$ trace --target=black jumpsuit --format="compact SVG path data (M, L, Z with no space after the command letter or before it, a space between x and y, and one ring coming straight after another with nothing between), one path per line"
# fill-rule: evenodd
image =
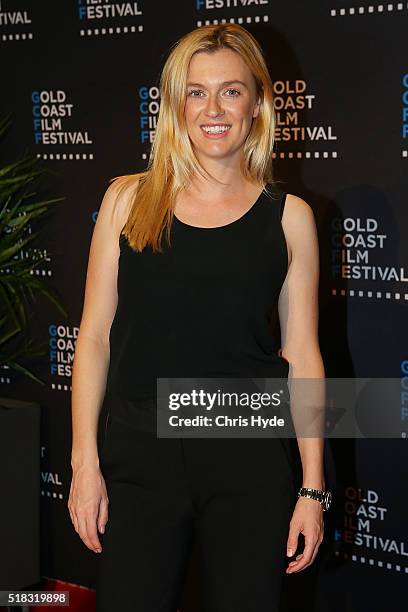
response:
M156 433L145 430L143 417L156 394L156 377L288 377L289 364L278 352L272 329L277 320L277 302L288 268L287 246L281 223L286 194L269 185L247 212L236 221L216 228L198 228L174 218L171 230L171 246L163 239L164 254L155 253L148 247L136 254L121 234L118 279L118 304L110 335L110 362L105 399L109 414L99 461L109 496L109 516L104 534L99 535L103 550L97 557L97 612L176 612L194 537L199 545L205 612L278 612L281 585L287 563L286 546L290 519L296 500L296 489L300 482L300 465L296 439L240 438L157 438Z

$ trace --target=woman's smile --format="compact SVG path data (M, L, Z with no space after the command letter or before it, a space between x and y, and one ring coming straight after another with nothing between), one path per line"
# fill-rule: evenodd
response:
M229 124L217 123L219 124L205 124L200 126L201 130L205 137L212 139L217 139L225 137L229 132L233 125Z

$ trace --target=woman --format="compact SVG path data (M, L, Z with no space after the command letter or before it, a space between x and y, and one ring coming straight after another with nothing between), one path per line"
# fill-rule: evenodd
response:
M156 377L236 376L287 377L290 366L293 378L324 378L317 332L318 246L311 206L297 196L281 193L272 179L271 166L275 121L271 82L260 47L252 35L237 24L200 27L182 38L172 49L160 77L161 107L147 172L118 178L109 186L102 201L91 244L83 313L75 353L72 393L73 429L72 465L73 476L68 506L75 529L89 550L102 553L98 558L97 611L175 611L178 606L194 531L198 539L207 610L227 612L278 610L281 583L288 556L293 558L303 533L305 548L285 569L290 575L312 564L323 537L323 507L318 498L296 497L297 463L288 446L271 439L156 438L154 426ZM299 437L296 446L302 464L302 486L324 491L323 439ZM96 431L104 398L109 412L102 451L98 456ZM278 351L272 334L278 314L283 348Z

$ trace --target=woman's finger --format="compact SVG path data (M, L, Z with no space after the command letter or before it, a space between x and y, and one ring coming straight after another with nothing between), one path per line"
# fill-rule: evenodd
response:
M91 550L93 550L93 547L90 540L88 535L87 528L86 517L84 513L80 513L78 517L79 533L80 536L85 545Z
M103 496L101 500L99 508L98 523L98 528L100 533L104 533L105 529L105 526L108 520L108 507L109 501L108 497Z
M310 564L317 540L318 540L318 533L314 532L307 532L303 532L305 540L305 546L300 558L297 560L290 562L288 568L288 572L299 571L303 569Z
M89 541L94 552L101 552L102 548L99 539L97 531L97 511L92 511L94 512L89 513L85 516L85 520L88 540Z

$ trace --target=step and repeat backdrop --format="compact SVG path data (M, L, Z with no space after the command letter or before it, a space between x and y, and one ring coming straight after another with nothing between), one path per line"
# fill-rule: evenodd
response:
M0 0L0 42L2 73L1 113L14 112L14 122L0 149L2 165L19 157L27 150L42 159L49 171L42 184L49 196L64 198L47 223L40 246L48 255L37 272L56 288L69 314L65 319L46 299L37 301L35 333L50 346L47 355L30 365L46 384L42 386L5 367L1 372L1 396L40 402L42 409L41 480L42 527L42 575L93 588L96 556L87 549L72 528L67 506L71 477L71 371L83 303L86 269L90 242L101 199L111 177L145 170L160 106L159 75L171 45L186 32L209 23L238 22L254 34L264 49L274 86L278 121L274 157L275 175L284 190L304 198L313 208L318 226L321 262L320 319L321 348L328 377L389 377L401 379L400 439L328 439L325 447L328 482L334 492L333 508L326 516L326 540L312 569L287 578L285 603L288 610L300 604L310 610L375 612L404 599L408 577L408 538L406 525L408 457L406 441L408 349L407 311L408 75L407 49L408 2L257 0L141 0L134 2L95 0Z

